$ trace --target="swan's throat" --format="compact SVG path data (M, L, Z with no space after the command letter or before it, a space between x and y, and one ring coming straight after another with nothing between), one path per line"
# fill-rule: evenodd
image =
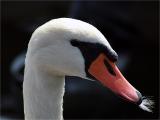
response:
M37 70L30 67L28 67L29 69L30 70L26 69L25 72L23 87L24 105L25 120L26 119L50 119L59 120L63 119L62 115L63 111L62 107L63 103L64 87L64 83L65 83L64 79L66 79L62 76L54 76L44 71Z

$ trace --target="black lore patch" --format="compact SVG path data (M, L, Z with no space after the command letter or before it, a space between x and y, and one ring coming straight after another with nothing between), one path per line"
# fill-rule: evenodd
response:
M115 61L117 61L118 57L119 56L115 53L114 53L108 48L102 44L98 43L94 43L84 42L74 39L72 39L71 42L72 46L74 46L80 49L81 52L85 60L85 72L86 72L88 77L96 79L88 72L89 67L93 61L97 58L100 53L104 53L107 57L110 60L114 62ZM112 71L112 68L106 68L110 70L109 73L111 70L111 74L114 74L114 71ZM106 67L108 67L107 64Z

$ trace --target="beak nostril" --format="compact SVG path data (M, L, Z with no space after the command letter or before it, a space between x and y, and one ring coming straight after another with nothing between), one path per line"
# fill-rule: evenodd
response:
M112 67L106 59L104 59L104 63L106 67L110 74L113 74L111 75L116 76L116 74L113 69Z

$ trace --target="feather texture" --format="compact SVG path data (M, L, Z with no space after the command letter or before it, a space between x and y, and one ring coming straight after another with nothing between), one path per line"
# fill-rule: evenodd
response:
M138 106L145 111L149 112L153 112L154 107L155 103L153 99L153 97L143 97L142 100L141 104Z

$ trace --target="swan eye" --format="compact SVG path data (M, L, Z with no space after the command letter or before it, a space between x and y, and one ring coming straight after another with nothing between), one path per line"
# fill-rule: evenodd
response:
M118 56L117 53L105 46L103 44L97 43L84 42L76 39L72 39L71 41L71 45L75 47L78 47L81 51L81 52L85 54L85 52L91 52L91 55L97 57L97 53L99 55L100 53L104 53L107 57L108 59L114 62L116 62L118 60Z

